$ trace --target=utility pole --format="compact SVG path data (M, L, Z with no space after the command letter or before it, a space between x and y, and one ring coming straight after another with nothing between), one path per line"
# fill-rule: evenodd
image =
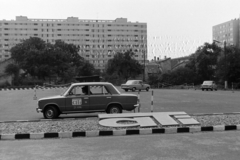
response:
M143 82L145 82L145 50L143 50L144 57L144 61L143 74Z
M226 41L224 41L224 63L225 67L223 68L225 68L224 79L225 80L224 85L225 83L224 87L225 85L225 91L228 87L227 80L227 65L226 52Z

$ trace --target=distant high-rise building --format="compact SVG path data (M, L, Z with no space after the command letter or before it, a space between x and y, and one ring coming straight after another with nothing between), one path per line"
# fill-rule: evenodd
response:
M234 19L229 21L213 26L212 29L212 36L213 40L215 40L220 42L222 42L217 44L220 45L222 48L224 45L224 40L226 43L226 45L234 45L238 47L240 47L239 36L240 38L239 31L239 19Z
M80 46L79 54L86 59L91 63L94 64L95 68L102 70L104 69L106 64L109 59L113 58L114 54L118 52L124 52L130 49L132 49L135 54L135 59L139 61L142 65L146 59L147 61L147 24L138 22L128 22L126 18L118 18L114 20L89 20L79 19L76 17L69 17L66 19L29 19L25 16L17 16L15 20L0 20L0 60L7 59L11 57L9 50L14 46L19 43L24 39L27 39L31 37L38 37L49 43L55 43L56 40L61 40L67 43L71 43Z

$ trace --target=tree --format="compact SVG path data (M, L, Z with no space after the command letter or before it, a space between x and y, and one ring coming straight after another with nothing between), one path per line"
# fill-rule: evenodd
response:
M92 64L87 61L85 61L81 66L80 68L79 66L79 69L77 73L78 73L78 76L88 76L100 74L100 72L94 68L93 64Z
M128 50L127 52L123 53L116 53L118 54L114 55L114 58L109 60L107 66L107 68L106 72L111 75L115 73L119 76L117 77L122 77L127 81L130 77L134 78L138 75L142 73L142 70L143 68L139 62L133 58L135 54L134 53L132 50Z
M84 59L78 54L79 49L80 48L72 44L68 44L60 40L57 40L54 45L49 43L45 43L42 39L35 37L30 37L30 38L21 42L11 49L12 57L19 66L19 67L25 71L25 73L30 75L39 79L45 80L46 78L50 78L54 76L60 78L60 81L67 82L72 81L79 71L86 63Z
M46 57L42 56L42 55L46 45L44 41L39 38L33 37L30 38L21 42L23 43L20 43L15 46L10 50L12 58L19 66L22 69L28 74L33 75L31 76L43 77L43 79L46 75L46 67L43 68L43 73L42 73L39 65L43 65L42 64L38 62L42 62L41 59Z
M194 83L196 75L194 74L196 73L192 72L194 71L186 67L181 67L171 72L171 76L170 83L176 85L181 85L185 83L190 84L190 83Z
M226 79L226 81L231 82L235 82L235 83L240 81L240 62L239 64L240 58L240 49L234 46L227 46L224 53L223 51L222 53L219 57L219 59L217 69L217 76L222 84Z
M13 75L13 79L12 83L15 85L18 83L19 79L19 73L20 71L19 66L14 63L11 63L7 65L4 72L7 74L12 75Z
M216 75L218 56L219 56L221 52L221 48L219 47L214 43L213 44L205 43L204 45L199 47L195 53L190 56L190 62L185 66L194 71L194 72L198 77L199 78L195 79L195 83L200 83L204 80L212 80L216 79Z

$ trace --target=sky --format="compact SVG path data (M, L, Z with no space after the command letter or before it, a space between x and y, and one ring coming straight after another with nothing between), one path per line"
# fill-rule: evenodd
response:
M148 59L150 60L158 56L161 60L165 57L177 58L190 55L195 52L197 48L205 43L205 42L212 43L212 26L223 23L239 17L240 15L240 0L0 0L0 20L15 20L15 16L26 16L30 19L65 19L68 17L77 17L80 19L114 20L121 17L126 18L132 22L142 22L147 23L148 49Z

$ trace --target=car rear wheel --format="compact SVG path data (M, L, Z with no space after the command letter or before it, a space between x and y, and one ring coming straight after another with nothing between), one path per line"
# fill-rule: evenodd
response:
M147 86L146 91L149 91L149 87L148 88Z
M136 89L134 86L132 89L133 93Z
M58 111L55 107L51 106L50 106L46 108L43 113L45 119L52 119L56 118L60 115Z
M128 92L128 89L125 89L126 92Z
M109 106L109 107L107 111L107 113L111 114L115 114L122 113L122 110L120 106L118 105L113 105Z

